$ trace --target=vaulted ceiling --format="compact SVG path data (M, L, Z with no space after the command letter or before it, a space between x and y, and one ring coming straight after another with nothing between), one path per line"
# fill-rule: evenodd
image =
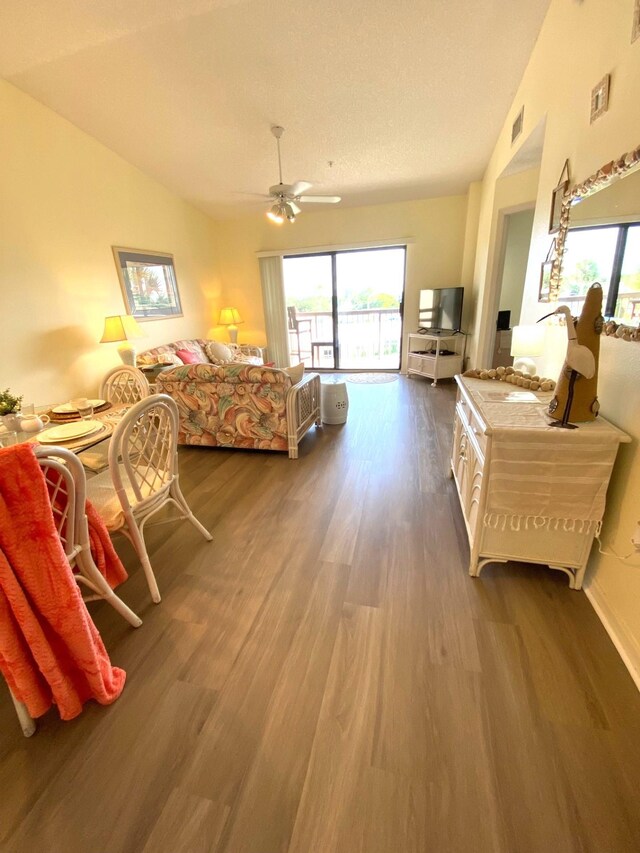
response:
M282 156L285 182L312 181L314 193L342 194L344 205L372 204L464 192L470 181L481 178L547 10L550 0L323 0L2 0L0 7L0 74L150 175L215 217L251 211L251 193L262 193L277 181L277 157L270 125L283 124Z

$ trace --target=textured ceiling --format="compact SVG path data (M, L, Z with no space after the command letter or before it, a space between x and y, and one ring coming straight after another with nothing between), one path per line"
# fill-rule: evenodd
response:
M221 217L252 209L249 193L265 192L277 179L276 149L269 127L276 123L286 127L282 148L284 181L307 180L314 184L313 192L343 195L343 206L397 201L466 191L469 182L481 178L547 10L550 0L395 0L278 0L2 0L0 7L0 74L208 213Z

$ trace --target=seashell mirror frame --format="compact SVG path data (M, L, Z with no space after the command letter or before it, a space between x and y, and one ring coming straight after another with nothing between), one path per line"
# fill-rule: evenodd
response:
M633 150L606 164L584 181L573 186L564 197L560 214L560 222L559 229L556 235L556 256L549 289L549 302L557 302L562 274L563 259L567 235L569 228L571 208L577 199L583 199L603 189L615 180L622 177L629 172L640 167L640 145ZM604 322L603 334L620 338L624 340L640 342L640 327L626 326L618 324L612 320Z

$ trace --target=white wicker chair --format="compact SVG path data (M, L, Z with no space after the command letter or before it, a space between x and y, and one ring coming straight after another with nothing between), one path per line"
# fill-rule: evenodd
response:
M132 404L147 397L152 393L148 380L140 370L131 366L123 365L110 370L102 380L99 391L99 397L115 405ZM95 473L100 473L108 468L108 459L106 453L98 449L85 452L79 455L83 465Z
M157 604L161 599L144 541L144 526L150 517L168 504L173 504L180 512L180 518L188 520L208 541L213 537L193 515L179 487L177 450L178 412L176 404L167 394L157 394L137 402L125 415L114 431L109 448L109 470L88 481L88 496L100 513L110 532L121 532L129 538L141 561L153 601Z
M115 405L135 403L149 396L151 392L149 384L141 370L131 366L123 365L112 369L106 375L102 381L99 392L99 397Z
M84 470L78 458L66 448L52 446L46 447L38 446L35 452L47 484L55 525L62 545L77 582L83 590L84 601L105 600L134 627L139 627L143 622L114 592L96 566L91 553L88 523L85 511L86 493L86 483ZM34 733L36 726L25 705L11 694L23 732L28 737Z

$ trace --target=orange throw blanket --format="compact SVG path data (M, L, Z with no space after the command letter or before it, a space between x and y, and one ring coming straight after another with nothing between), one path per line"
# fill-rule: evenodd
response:
M91 503L87 499L85 507L89 528L90 548L95 564L113 590L127 579L128 575L113 546L110 536L102 519Z
M123 670L112 666L99 634L88 613L61 545L54 523L45 480L31 445L23 444L0 450L0 668L15 696L26 704L31 716L38 718L56 703L62 720L72 719L80 713L84 702L92 698L102 704L110 704L118 698L124 686L126 675Z

